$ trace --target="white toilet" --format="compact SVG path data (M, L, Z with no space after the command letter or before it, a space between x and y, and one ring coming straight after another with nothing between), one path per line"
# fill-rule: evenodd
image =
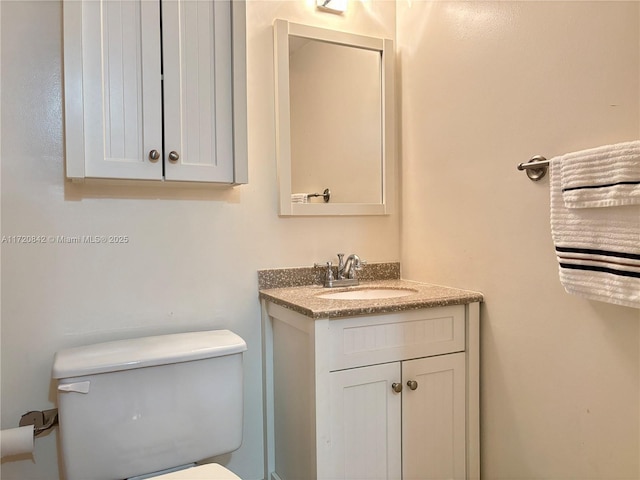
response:
M55 355L52 377L58 380L58 408L61 451L67 480L109 480L133 478L218 480L240 479L219 464L194 465L198 461L237 450L242 440L243 400L243 352L247 349L245 340L227 329L150 337L104 343L63 350Z

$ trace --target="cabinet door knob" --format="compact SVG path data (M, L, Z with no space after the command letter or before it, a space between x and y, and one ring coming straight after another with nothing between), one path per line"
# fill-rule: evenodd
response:
M411 380L407 381L407 386L412 390L416 390L418 387L418 382L414 380Z
M153 150L150 151L148 157L150 161L155 162L160 158L160 154L158 150L153 149Z
M393 383L392 384L392 389L395 393L399 393L401 392L403 387L401 383L397 383L395 382Z
M171 162L176 162L178 161L180 157L178 153L176 151L172 151L169 153L169 157L168 157Z

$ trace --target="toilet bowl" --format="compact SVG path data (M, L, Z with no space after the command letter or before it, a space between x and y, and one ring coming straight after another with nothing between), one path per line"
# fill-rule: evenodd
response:
M136 477L127 480L136 480L146 478L150 480L242 480L232 472L221 465L213 463L211 464L207 464L195 466L151 477Z
M232 452L240 447L242 440L243 408L243 353L247 348L243 339L229 330L211 330L116 341L62 350L55 355L52 375L58 382L58 407L61 453L66 480L156 479L239 480L236 475L219 464L194 465L199 461Z

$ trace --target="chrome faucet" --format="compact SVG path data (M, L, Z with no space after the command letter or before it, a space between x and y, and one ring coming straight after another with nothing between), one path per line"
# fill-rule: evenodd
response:
M345 262L343 253L338 253L337 255L339 259L338 272L338 280L351 279L356 279L356 271L362 270L363 262L358 255L354 254L349 255Z
M339 263L337 267L337 276L334 276L332 262L326 262L326 266L317 263L313 265L316 268L326 268L324 283L324 287L330 288L334 287L351 286L355 286L359 284L359 282L356 276L356 272L362 269L366 262L360 259L359 255L353 254L349 255L345 262L343 253L337 253Z

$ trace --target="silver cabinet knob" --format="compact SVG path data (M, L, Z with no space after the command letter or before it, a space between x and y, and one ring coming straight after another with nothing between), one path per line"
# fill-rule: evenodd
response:
M176 162L178 161L180 157L178 153L176 151L172 151L169 153L169 157L168 157L171 162Z
M403 387L401 383L397 383L395 382L393 383L392 384L392 389L395 393L399 393L401 392Z
M153 150L150 151L148 157L150 161L155 162L160 158L160 154L158 150L153 149Z
M411 380L407 381L407 386L412 390L416 390L418 387L418 382L414 380Z

